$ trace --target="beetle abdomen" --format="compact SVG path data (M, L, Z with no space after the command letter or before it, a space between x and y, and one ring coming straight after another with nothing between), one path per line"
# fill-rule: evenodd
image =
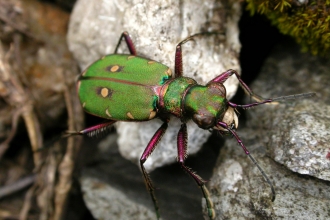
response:
M160 88L171 76L171 70L166 66L155 61L135 56L114 54L106 56L92 64L80 75L78 86L78 94L85 111L91 114L107 119L129 121L134 120L138 121L149 120L155 117L157 111L156 107Z

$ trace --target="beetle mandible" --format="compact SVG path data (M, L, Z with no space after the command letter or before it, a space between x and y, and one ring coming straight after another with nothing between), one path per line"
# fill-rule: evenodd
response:
M166 131L171 114L180 119L182 124L177 136L177 159L182 168L193 178L202 191L203 196L206 201L207 212L210 219L215 218L215 211L207 189L205 185L205 181L190 168L185 165L185 160L187 156L187 121L192 120L202 129L213 129L223 134L228 133L234 136L241 147L257 167L272 189L272 200L275 200L275 189L265 173L252 156L235 131L238 126L237 108L247 109L259 105L272 102L313 96L315 93L308 93L286 96L270 99L265 99L253 93L251 89L244 83L237 72L231 69L224 72L212 79L205 85L199 85L194 79L183 76L182 53L182 45L198 36L216 33L200 33L187 37L176 46L174 75L169 67L158 62L138 56L132 40L127 32L123 32L113 54L105 56L91 64L78 78L77 90L82 106L87 113L107 119L107 122L76 132L69 132L69 135L85 135L92 136L109 128L117 121L146 121L158 118L164 122L150 140L140 159L140 167L148 190L153 202L158 220L160 217L159 210L154 191L154 187L146 170L144 164ZM223 84L233 74L238 80L240 85L247 94L257 102L241 105L233 103L226 99L226 90ZM123 38L127 44L130 54L116 54Z

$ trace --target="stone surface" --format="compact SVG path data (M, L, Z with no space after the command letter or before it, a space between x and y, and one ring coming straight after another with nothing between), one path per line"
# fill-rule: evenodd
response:
M317 96L303 100L297 100L274 106L269 109L266 105L251 111L251 114L259 115L263 115L263 125L268 131L269 143L264 142L271 157L294 172L305 174L330 181L330 162L326 157L330 149L329 143L330 139L330 99L328 94L330 94L330 78L329 71L330 61L305 54L301 54L298 48L291 46L287 53L279 51L284 51L285 45L281 45L274 53L272 57L267 60L263 72L271 74L264 74L254 85L256 92L262 94L266 97L273 97L297 93L308 92L315 92ZM267 79L269 83L265 82Z
M329 115L330 111L330 105L324 105L323 103L315 104L311 101L307 101L286 109L286 116L279 120L274 120L273 125L276 125L282 128L281 130L274 130L270 141L269 146L277 146L269 150L275 161L284 165L291 170L298 173L313 176L325 180L330 181L330 161L325 157L329 151L330 131L329 132L330 123L330 119Z
M83 148L92 151L87 155L90 161L87 166L83 169L80 181L85 203L95 218L100 219L157 219L152 202L144 184L142 175L139 169L136 165L120 156L116 142L118 134L112 134L105 137L99 144L89 138L84 144ZM175 164L156 169L150 173L155 188L157 200L160 207L160 212L162 219L178 219L182 220L203 219L203 214L201 204L201 191L192 178L183 171L178 164ZM213 138L213 140L207 142L201 151L187 159L186 165L194 169L200 175L207 180L210 178L219 150L219 146L223 144L218 140Z
M99 143L97 156L95 156L98 166L90 166L83 170L83 173L80 180L84 197L84 200L88 208L96 219L154 219L155 215L152 209L150 209L144 204L148 204L148 194L140 178L136 180L134 177L139 176L139 170L135 167L135 173L130 172L132 170L130 166L126 164L128 161L123 160L119 155L116 143L117 135L112 134ZM145 195L140 195L138 190L145 191ZM116 148L109 148L112 144ZM123 178L125 181L120 182ZM134 187L130 187L130 185L134 185Z
M121 190L101 181L97 178L89 178L85 177L81 179L84 192L84 197L85 201L88 201L88 208L93 211L93 216L97 219L107 219L108 216L110 220L111 219L154 219L155 217L154 213L139 203L139 200L135 201L131 201L127 195L127 191ZM93 190L89 189L93 188Z
M330 217L329 176L330 161L327 157L330 139L329 130L330 115L329 83L330 77L329 73L330 61L300 53L299 48L292 44L283 43L277 47L266 61L259 77L251 86L252 90L266 98L313 91L317 93L315 97L303 100L288 101L278 104L263 105L246 111L240 111L243 118L248 118L238 129L238 135L257 160L275 187L276 193L276 198L274 202L271 201L271 191L269 186L257 169L240 148L234 138L225 142L225 146L221 151L214 173L209 185L217 214L216 219L326 219Z
M183 45L183 53L184 75L195 78L200 83L205 84L217 75L228 69L240 70L238 59L240 48L238 37L238 28L237 24L240 17L240 3L235 1L221 1L209 0L201 2L197 0L173 1L162 1L156 0L148 1L142 0L130 1L94 0L96 1L80 0L76 3L70 22L68 37L69 46L83 70L91 63L106 54L113 53L121 33L125 30L129 32L135 44L138 54L159 61L171 67L173 72L175 48L178 43L187 36L204 31L216 31L226 35L202 37ZM147 123L117 123L117 130L119 134L118 142L121 154L126 158L137 163L143 151L153 134L161 126L161 121L157 119ZM176 137L181 122L174 118L170 122L170 127L150 159L146 163L146 168L150 170L175 161L177 153L176 146ZM196 126L189 124L189 154L196 153L211 134L207 131L203 131ZM237 87L237 80L232 76L226 83L228 97L232 97ZM128 53L124 42L120 47L119 53Z

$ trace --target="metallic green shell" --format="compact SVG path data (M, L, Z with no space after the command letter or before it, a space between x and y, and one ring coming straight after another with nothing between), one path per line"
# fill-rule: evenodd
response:
M210 88L210 85L207 86L197 85L192 87L186 95L185 104L185 109L187 112L187 114L193 113L194 114L199 113L203 115L207 115L211 117L217 118L224 114L228 107L226 104L227 102L226 97L222 95L225 90L221 90L217 88ZM224 87L222 86L218 86L219 88ZM212 83L211 86L215 86Z
M164 95L164 102L163 106L164 110L180 118L183 116L182 113L182 107L183 97L186 91L190 86L195 85L198 83L193 79L186 77L178 77L169 83L167 87L166 92Z
M105 56L101 59L90 65L80 76L77 87L79 97L85 111L96 116L112 120L127 121L135 121L150 120L156 116L156 106L158 99L159 91L161 87L171 76L171 70L166 66L158 62L135 56L118 54L114 54Z

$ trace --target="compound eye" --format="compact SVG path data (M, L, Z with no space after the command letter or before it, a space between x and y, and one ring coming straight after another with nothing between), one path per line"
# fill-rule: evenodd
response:
M199 127L204 129L208 129L214 126L215 118L211 116L209 116L198 114L194 114L192 120L193 118L193 120Z

